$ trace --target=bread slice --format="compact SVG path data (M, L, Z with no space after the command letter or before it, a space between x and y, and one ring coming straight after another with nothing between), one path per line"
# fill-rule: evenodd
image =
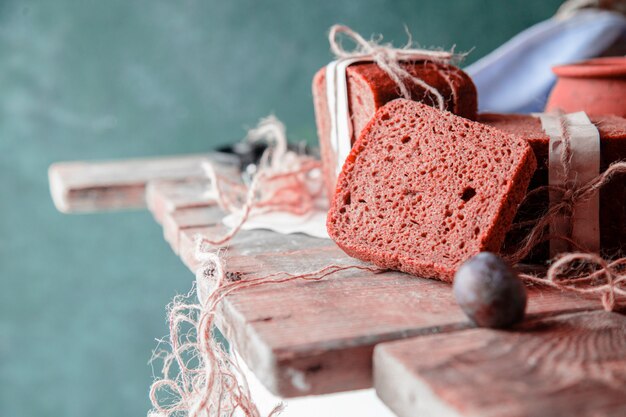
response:
M623 256L626 252L626 175L618 174L612 180L600 190L600 225L601 247L604 254L609 257L616 256ZM532 146L537 162L537 169L531 181L529 189L534 189L548 184L549 137L542 128L540 119L531 115L509 114L481 114L478 118L480 122L499 129L505 132L515 134L523 138ZM606 115L608 116L590 116L591 121L595 124L599 131L601 142L601 153L600 168L602 172L612 163L622 160L626 160L626 119L618 116ZM549 201L547 193L526 201L520 208L516 222L535 219L547 210ZM507 249L513 250L527 233L529 229L523 229L518 232L512 232L507 235L505 245ZM545 260L548 256L548 244L533 253L532 261L537 261Z
M523 198L536 165L534 154L525 140L498 130L413 101L398 99L387 104L378 110L355 144L340 173L327 221L328 234L347 254L385 268L395 269L421 276L451 281L458 266L468 258L482 251L498 251L519 204Z
M355 63L347 68L346 72L348 91L348 100L353 130L352 144L356 140L377 109L392 100L401 97L399 89L393 80L374 63ZM477 94L475 86L469 76L456 66L423 61L402 64L406 70L438 90L444 98L446 109L458 115L474 120L477 113ZM337 165L342 165L344 161L339 161L330 142L330 118L326 92L325 67L318 71L313 80L313 93L317 127L326 184L330 197L334 191L337 174ZM436 106L435 98L418 85L408 83L412 99Z

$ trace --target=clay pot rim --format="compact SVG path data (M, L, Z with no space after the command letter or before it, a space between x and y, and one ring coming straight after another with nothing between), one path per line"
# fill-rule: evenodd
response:
M589 78L596 78L619 77L626 76L626 56L617 56L613 57L606 57L590 59L576 63L566 65L556 66L552 68L553 72L560 77Z

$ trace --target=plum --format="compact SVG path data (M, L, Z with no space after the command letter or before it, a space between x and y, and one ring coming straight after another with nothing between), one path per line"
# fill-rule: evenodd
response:
M525 286L514 270L501 258L495 254L488 252L482 252L468 260L459 267L455 275L453 287L453 292L457 302L466 315L477 325L481 327L498 328L506 328L522 321L524 317L527 301L527 296Z

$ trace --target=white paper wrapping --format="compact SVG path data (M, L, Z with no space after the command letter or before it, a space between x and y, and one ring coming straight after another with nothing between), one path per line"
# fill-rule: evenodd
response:
M278 233L285 234L301 233L318 238L329 238L326 227L326 220L327 214L326 210L319 209L306 216L299 216L287 213L278 213L254 214L254 210L242 227L242 230L254 230L258 229L271 230ZM233 227L238 224L239 216L236 214L231 214L223 219L223 223L229 227Z
M550 136L549 151L549 186L559 186L578 187L585 184L597 176L600 172L600 137L597 129L584 112L561 115L546 113L539 115L544 131ZM571 239L587 251L600 252L599 207L599 196L597 192L590 199L577 203L573 208L572 218L559 217L550 224L550 235L567 236L569 227L571 230ZM569 175L566 179L561 157L563 146L563 139L560 126L562 116L570 139L571 157ZM550 243L550 253L551 257L571 249L568 242L558 239L552 239ZM562 193L550 191L550 205L559 201Z
M330 142L336 157L336 176L340 173L344 162L349 154L352 146L351 141L353 130L351 121L348 97L346 69L351 64L361 61L363 59L341 59L333 61L327 65L325 70L326 80L326 92L330 118Z

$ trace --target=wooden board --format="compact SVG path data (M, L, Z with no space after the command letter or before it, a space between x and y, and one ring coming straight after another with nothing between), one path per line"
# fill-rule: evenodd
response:
M194 179L192 180L158 180L149 182L146 187L146 203L148 208L158 223L162 225L164 217L168 214L181 209L197 207L203 207L208 204L206 192L210 186L210 180Z
M401 417L424 416L449 417L454 416L525 417L581 417L626 416L626 317L613 313L595 312L591 313L564 315L536 320L514 331L499 331L484 329L475 329L444 335L437 335L378 345L374 357L374 376L377 393L386 404Z
M53 164L49 169L50 190L57 210L67 213L123 209L145 208L145 185L154 180L201 178L205 176L202 166L203 162L210 161L224 167L231 166L237 162L228 154L200 154L162 158L151 158L119 161L97 162L65 162Z
M224 214L220 208L214 205L208 206L188 208L174 211L164 215L162 224L165 239L170 245L175 253L179 254L180 239L183 232L191 229L195 229L203 227L215 227L226 232L225 228L220 228L220 219Z
M346 270L320 282L295 282L240 291L228 297L223 304L220 318L221 328L252 370L271 391L283 397L310 395L365 388L372 385L372 353L376 344L422 335L451 332L471 327L454 301L449 284L395 272L379 274ZM282 235L267 231L242 231L225 253L227 270L243 279L283 271L293 273L314 271L328 265L354 265L360 263L346 255L331 241L299 235ZM194 236L198 234L216 236L226 231L219 223L219 213L194 207L174 210L164 222L176 236L176 250L192 271L196 269ZM556 292L535 290L530 292L529 309L530 315L546 315L601 308L598 302Z

